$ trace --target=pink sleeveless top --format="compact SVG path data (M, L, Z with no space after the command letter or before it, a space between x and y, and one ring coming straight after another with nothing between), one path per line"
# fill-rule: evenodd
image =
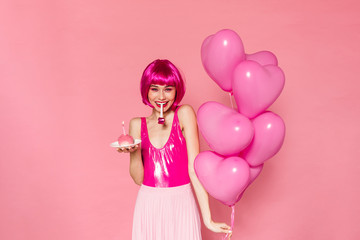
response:
M178 107L175 111L171 130L169 138L165 145L160 149L153 146L149 139L146 118L141 118L141 150L144 167L144 175L143 184L152 187L174 187L190 183L188 171L188 158L187 154L186 141L182 134L177 114Z

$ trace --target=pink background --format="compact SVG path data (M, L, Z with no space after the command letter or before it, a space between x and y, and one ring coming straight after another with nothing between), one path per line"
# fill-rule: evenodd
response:
M230 106L228 97L204 72L200 58L200 46L205 37L224 28L233 29L242 37L247 54L267 49L275 53L286 76L286 86L281 96L270 109L284 118L287 125L287 135L282 150L266 164L263 172L247 191L236 207L234 239L258 240L262 239L289 240L318 239L360 240L360 194L359 190L360 172L359 158L360 122L359 94L360 4L354 0L333 1L242 0L212 1L206 0L158 1L92 0L32 1L2 0L0 4L0 139L0 240L79 240L109 240L130 239L133 209L138 188L128 174L128 155L120 154L108 146L121 132L120 124L123 119L128 123L130 117L150 115L149 109L142 104L139 92L139 78L146 65L155 58L169 58L180 68L186 77L188 90L183 103L189 103L197 110L204 101L214 100ZM215 221L230 221L230 209L211 198L212 215ZM212 233L203 227L204 239L219 239L220 235ZM202 139L202 149L207 149L206 144Z

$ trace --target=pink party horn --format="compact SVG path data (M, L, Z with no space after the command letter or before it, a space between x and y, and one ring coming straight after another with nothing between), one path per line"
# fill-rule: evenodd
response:
M166 103L159 103L161 106L160 117L158 119L158 124L164 124L165 122L165 120L163 116L163 105Z

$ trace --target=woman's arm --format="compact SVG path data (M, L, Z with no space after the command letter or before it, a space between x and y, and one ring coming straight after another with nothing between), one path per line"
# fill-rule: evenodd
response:
M144 174L144 170L141 153L141 149L140 147L136 147L135 151L130 152L130 174L136 184L141 185L143 181ZM129 135L130 135L135 139L141 139L141 118L133 118L130 122L129 131Z
M203 220L206 227L215 232L219 232L228 233L230 228L229 226L224 223L216 223L212 221L211 216L209 205L208 195L203 186L202 186L195 173L194 164L195 157L199 154L199 138L198 133L197 122L195 113L193 109L190 105L182 105L178 111L179 120L182 125L183 129L183 133L186 140L187 150L188 154L189 172L190 179L197 197L201 211Z

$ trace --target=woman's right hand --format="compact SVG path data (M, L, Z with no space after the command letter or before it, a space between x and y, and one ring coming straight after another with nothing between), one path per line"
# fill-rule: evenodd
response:
M129 147L123 147L117 148L117 151L120 153L130 153L134 152L138 149L139 145L138 143L137 145Z

